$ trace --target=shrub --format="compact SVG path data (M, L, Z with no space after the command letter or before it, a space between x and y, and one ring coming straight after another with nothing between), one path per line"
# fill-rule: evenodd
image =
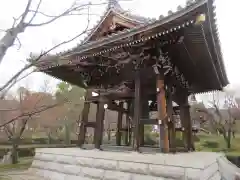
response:
M178 147L184 147L184 143L182 139L178 138L176 138L175 141L175 146Z
M43 146L39 145L33 145L29 147L22 147L18 148L18 153L19 157L27 157L34 156L35 154L35 149L38 148L42 148L40 147L47 148L61 148L74 147L77 145L68 145L60 144L56 144L54 145L47 145ZM11 150L11 146L4 148L1 149L0 147L0 159L5 155Z
M198 136L194 135L193 138L194 143L195 142L199 142L200 140L200 138Z
M23 149L18 149L18 156L21 157L30 157L35 155L35 148L21 148Z
M214 149L219 148L219 143L215 141L208 141L208 140L204 142L203 145L203 146L207 148Z
M234 164L238 167L240 168L240 157L238 156L226 156L229 161Z
M146 134L145 135L144 140L144 144L147 145L152 146L156 144L156 136L152 135L154 134L148 133Z
M18 150L18 156L21 157L30 157L35 155L35 148L21 148L19 149ZM7 154L7 151L8 153L11 149L9 148L5 148L7 149L0 149L0 158L4 158L2 157Z

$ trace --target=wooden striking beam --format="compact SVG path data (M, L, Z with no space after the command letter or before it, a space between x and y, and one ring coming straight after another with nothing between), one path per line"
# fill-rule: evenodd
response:
M163 152L168 153L169 151L169 145L168 128L168 118L166 110L166 99L165 94L164 81L164 77L162 74L158 74L157 77L156 87L157 89L157 97L158 113L158 117L160 126L160 137L163 143L163 147L161 147L163 151ZM161 136L162 134L163 136L162 138Z
M123 113L127 114L130 112L122 106L120 105L122 104L117 105L116 103L111 101L111 102L106 103L108 104L108 109L117 111L122 113L123 115Z
M86 127L95 128L96 128L96 122L87 122L85 125Z
M121 133L122 126L122 121L123 113L119 111L118 113L117 126L116 138L116 142L117 146L120 146L121 144L122 131ZM123 108L123 102L120 102L119 105L119 107Z
M141 117L140 122L140 124L147 125L157 125L158 124L158 120L156 119L151 119L147 118L143 119Z
M104 103L108 104L108 109L111 110L116 111L127 114L129 113L129 111L123 107L120 107L119 105L105 97L104 97L106 102ZM99 97L92 97L88 100L93 103L98 103L99 99Z

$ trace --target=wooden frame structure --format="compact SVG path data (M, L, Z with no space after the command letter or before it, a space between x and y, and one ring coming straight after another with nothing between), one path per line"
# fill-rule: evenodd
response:
M117 123L116 144L121 146L122 132L127 132L124 140L126 145L131 145L134 150L138 151L141 146L144 146L144 125L149 124L154 124L159 126L160 140L160 148L162 152L176 151L176 142L175 144L176 129L173 116L175 109L180 110L180 117L182 126L184 145L185 149L190 150L194 149L192 134L192 124L189 111L188 96L195 93L201 93L216 90L220 90L228 84L221 53L215 21L214 9L212 0L202 0L188 1L185 8L179 6L176 12L169 11L169 15L165 17L160 16L158 20L153 20L141 17L135 16L125 12L120 6L117 1L111 0L106 12L100 22L84 41L82 45L76 47L66 52L53 56L46 56L38 66L39 70L54 76L87 89L79 136L79 147L83 146L85 139L86 128L91 127L95 128L94 137L95 148L100 148L102 143L104 116L105 108L118 111ZM88 116L90 103L96 103L97 107L96 122L88 122ZM124 113L127 115L127 128L122 128L122 117ZM150 111L158 111L157 119L152 119L148 116ZM172 102L178 103L178 107L173 107Z

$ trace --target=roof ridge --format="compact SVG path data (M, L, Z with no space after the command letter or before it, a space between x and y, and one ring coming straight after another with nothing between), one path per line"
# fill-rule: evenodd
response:
M111 12L128 17L130 19L131 19L136 22L142 24L146 23L148 21L154 20L150 18L146 18L142 16L135 15L126 10L123 9L119 3L119 0L108 0L108 5L103 14L100 18L96 23L96 24L92 30L93 31L90 31L80 44L84 44L88 42L88 41L92 35L98 28L102 23L108 15Z
M108 5L107 9L118 9L123 10L121 6L118 1L119 0L108 0Z

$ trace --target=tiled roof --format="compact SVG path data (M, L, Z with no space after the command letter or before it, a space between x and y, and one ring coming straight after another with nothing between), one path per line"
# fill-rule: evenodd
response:
M112 34L108 36L102 38L96 41L87 42L86 39L80 42L80 44L75 47L64 52L60 53L60 55L66 55L71 54L74 50L74 54L76 50L77 52L75 53L80 53L91 49L98 45L101 46L114 41L128 37L147 30L164 24L177 18L180 17L202 5L207 2L209 1L207 0L188 0L186 3L185 7L178 6L176 11L175 12L171 11L168 11L168 16L166 16L160 15L158 19L145 18L138 16L138 19L142 19L144 21L138 25L133 28L129 29L126 29L115 34ZM130 17L134 17L134 15L127 15ZM87 35L90 37L91 33ZM115 12L117 12L116 10L115 8Z
M118 6L114 6L116 8L109 8L113 6L110 6L109 5L104 14L97 23L93 30L88 33L87 37L74 47L65 51L59 53L55 55L46 55L46 59L44 56L41 60L44 64L44 61L50 63L51 63L51 58L49 59L50 56L54 56L57 60L58 58L59 57L68 56L72 54L73 53L80 53L91 49L95 47L100 45L101 46L112 42L116 40L123 39L127 37L131 36L135 34L147 30L145 29L150 29L163 24L181 16L202 5L207 2L213 0L187 0L185 6L183 7L179 5L174 13L172 10L168 11L168 16L166 16L160 15L158 19L144 18L146 17L137 16L129 13ZM125 17L129 17L129 19L135 20L139 21L139 25L135 26L135 27L130 29L126 29L115 34L112 34L95 41L92 41L88 42L88 40L94 32L99 27L102 22L106 17L110 11L114 11L116 13L121 14L119 13L124 14L125 12ZM54 66L55 63L53 62L52 66Z

